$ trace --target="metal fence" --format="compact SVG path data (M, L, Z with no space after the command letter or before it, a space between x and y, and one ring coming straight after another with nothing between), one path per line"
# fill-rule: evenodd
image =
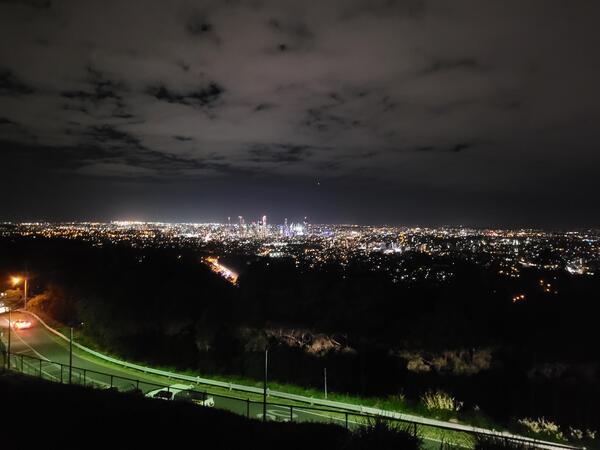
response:
M251 419L287 422L315 422L336 424L350 430L371 425L377 420L384 421L394 427L399 427L417 435L429 444L428 448L446 445L472 449L480 433L467 431L458 431L452 428L438 425L427 425L400 419L359 413L352 411L289 403L265 402L232 395L219 394L207 391L203 385L178 383L169 385L78 367L21 354L9 354L0 342L0 354L4 368L53 382L78 385L101 389L110 389L122 392L134 392L148 396L163 392L158 396L176 400L189 401L200 405L211 406L239 414ZM507 436L501 433L494 433L490 436L536 448L561 449L576 449L577 447L565 444L540 441L524 437Z
M267 390L271 397L283 402L316 405L316 411L347 411L349 415L359 418L356 422L360 423L360 418L369 416L370 420L376 417L391 423L409 424L415 429L422 430L428 435L437 436L441 434L453 436L484 436L490 438L495 438L499 437L504 440L534 445L538 448L547 448L556 449L569 448L576 449L577 447L525 437L506 432L500 432L479 427L458 423L417 416L395 411L384 410L373 407L304 396L281 391ZM212 389L225 389L243 395L254 396L263 394L263 390L257 387L170 372L117 359L103 354L71 340L63 334L46 324L43 319L29 311L19 311L33 317L46 328L49 332L70 343L76 348L119 367L126 368L149 376L153 375L165 379L182 381L189 384L208 386ZM267 412L267 417L278 416Z

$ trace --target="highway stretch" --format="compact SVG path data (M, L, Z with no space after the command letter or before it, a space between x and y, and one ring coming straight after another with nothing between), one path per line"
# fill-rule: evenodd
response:
M29 356L46 361L41 366L43 378L58 381L68 382L69 344L49 331L30 315L15 311L12 315L12 321L22 319L31 320L34 325L28 330L11 330L11 354ZM74 383L82 384L84 375L86 385L107 388L113 386L122 391L138 389L145 393L158 388L180 382L128 369L122 369L89 356L75 348L73 352L72 365L74 369L72 375ZM248 413L248 405L242 400L222 397L217 394L214 398L216 407L244 415ZM331 417L326 417L322 413L293 408L291 419L298 420L331 421ZM290 409L284 406L269 405L266 417L270 420L290 420ZM263 410L261 405L254 403L250 405L250 417L262 419ZM3 343L7 345L7 336L8 317L5 313L0 321L3 334ZM23 371L37 374L40 369L25 358L25 364L31 365ZM20 359L15 357L15 364L20 364ZM198 390L205 391L200 385Z
M269 403L286 403L277 405L267 404L267 420L282 420L332 422L344 426L355 427L364 424L365 420L358 413L375 414L410 421L414 420L420 427L422 437L433 449L435 442L454 440L463 445L470 446L472 439L463 431L475 431L504 437L521 439L533 443L539 448L555 449L576 448L567 445L538 441L520 436L451 423L371 408L301 397L272 391L269 399ZM24 367L25 372L29 371L50 380L68 382L69 346L68 339L47 325L38 317L28 312L13 311L12 320L30 320L33 324L32 328L20 330L11 329L11 355L23 355L26 365L32 365L27 356L43 360L35 363L35 367ZM73 383L92 385L98 387L113 387L125 391L138 389L145 393L158 388L176 383L181 384L182 375L161 376L147 371L162 372L154 369L137 366L144 371L118 365L100 358L81 347L73 346L72 367L77 368L72 371ZM254 402L246 402L245 397L257 399L262 390L256 387L236 385L187 376L184 384L195 384L195 389L213 395L216 408L227 410L261 420L263 413L262 403ZM3 343L7 346L8 328L8 314L1 314L0 319L0 327ZM311 409L310 404L324 404L336 408L329 411ZM247 391L235 398L233 387ZM14 356L13 366L21 361L18 356ZM445 428L431 428L428 424ZM211 386L200 382L211 382ZM284 398L277 402L276 397ZM214 385L225 385L220 388Z

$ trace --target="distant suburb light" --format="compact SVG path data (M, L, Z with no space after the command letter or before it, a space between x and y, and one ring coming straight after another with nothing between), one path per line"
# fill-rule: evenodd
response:
M525 294L520 294L513 296L512 302L515 303L525 300Z

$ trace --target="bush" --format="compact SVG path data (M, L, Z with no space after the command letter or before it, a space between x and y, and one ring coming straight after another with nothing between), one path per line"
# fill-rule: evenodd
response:
M429 391L424 394L421 399L427 410L432 411L443 411L458 412L463 406L462 402L457 402L454 397L443 391L437 390L439 391Z
M568 440L579 445L590 445L596 444L595 439L596 441L597 431L588 429L585 430L569 427L567 434ZM594 449L596 446L594 445Z
M553 422L542 417L537 419L527 418L518 420L518 423L529 433L533 434L537 437L545 438L553 440L565 440L565 436L560 430L559 426Z
M420 449L422 440L419 436L412 433L409 425L390 423L381 419L374 419L366 426L360 428L351 435L345 447L346 450L369 450L373 449L384 450L405 450Z
M475 450L534 450L535 447L526 443L508 440L503 438L495 437L477 436L475 444Z

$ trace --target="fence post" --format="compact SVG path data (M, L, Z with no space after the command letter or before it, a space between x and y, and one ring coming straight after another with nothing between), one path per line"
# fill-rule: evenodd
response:
M72 384L72 353L73 333L73 329L74 328L70 327L70 331L69 348L69 384Z
M8 357L8 368L10 371L10 365L11 345L11 310L9 307L8 326L8 345L7 349Z
M113 388L113 376L111 373L110 380L110 387Z
M413 423L413 431L414 437L417 437L417 423L415 423L417 422Z
M42 359L40 359L39 362L39 377L42 378L43 378L42 375Z
M60 364L60 383L63 384L63 366L64 365Z
M87 385L86 384L86 369L83 369L83 386Z
M247 411L247 418L250 418L250 400L251 399L247 398L246 403L247 409L246 407Z
M139 390L139 379L136 379L136 389Z
M21 367L21 373L24 373L23 359L23 355L21 353L20 357Z
M345 428L348 429L348 412L345 412Z
M290 422L293 422L293 405L290 405Z

